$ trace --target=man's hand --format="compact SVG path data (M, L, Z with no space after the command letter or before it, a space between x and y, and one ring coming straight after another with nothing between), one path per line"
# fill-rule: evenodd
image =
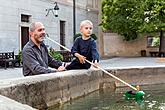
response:
M75 56L79 59L80 63L84 64L85 62L86 57L83 57L85 56L78 54L80 53L75 53Z
M65 71L65 67L63 66L61 66L56 70L60 72L61 71Z

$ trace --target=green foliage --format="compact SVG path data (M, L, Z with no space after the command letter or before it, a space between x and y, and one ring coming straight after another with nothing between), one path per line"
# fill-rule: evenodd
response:
M54 59L58 60L63 61L63 57L60 53L55 51L54 49L50 48L49 51L49 55L51 55ZM22 61L22 51L19 50L19 52L17 58L21 63Z
M160 30L164 30L165 28L165 16L163 16L165 13L165 1L163 0L102 0L102 21L101 25L104 31L105 30L110 30L113 32L115 32L123 36L124 36L124 40L128 40L127 41L136 39L138 37L138 33L154 32Z
M164 17L165 11L165 1L163 0L143 0L141 3L140 7L139 8L135 14L137 15L141 15L135 18L136 20L140 19L142 22L139 26L139 30L137 31L142 32L156 32L161 30L165 30L165 15Z
M22 61L22 51L19 50L19 52L17 58L21 63Z
M95 40L97 40L97 36L95 34L91 34L91 37ZM81 33L77 33L74 37L74 41L77 37L81 36Z
M159 46L160 44L160 38L158 37L153 37L153 43L152 41L153 44L151 45L155 46Z
M54 59L58 60L63 61L63 56L58 52L51 48L49 50L49 55L53 57Z
M95 34L91 34L91 37L95 40L97 40L97 36Z
M137 37L137 29L136 24L137 26L138 22L136 22L131 18L132 14L135 10L137 5L137 1L135 0L103 0L102 7L102 21L101 26L102 26L104 30L112 30L112 31L117 33L123 36L124 36L124 40L128 40L127 41L136 39Z
M80 34L82 33L77 33L76 35L75 33L74 40L74 42L76 38L82 35Z

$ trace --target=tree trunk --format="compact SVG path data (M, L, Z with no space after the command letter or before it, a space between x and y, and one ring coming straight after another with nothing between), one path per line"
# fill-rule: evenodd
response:
M165 49L165 37L163 33L164 32L161 28L160 33L160 40L159 53L161 53L162 51L164 57ZM161 18L163 16L163 12L161 8L160 12ZM163 18L162 19L163 21ZM161 57L161 54L160 55Z
M159 48L160 56L164 55L162 56L164 56L165 52L165 36L163 34L163 30L161 30L160 33L160 44Z

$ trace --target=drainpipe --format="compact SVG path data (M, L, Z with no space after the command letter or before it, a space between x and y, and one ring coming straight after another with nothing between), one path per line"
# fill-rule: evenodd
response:
M76 5L75 0L73 0L73 38L76 34L76 17L75 12L76 14L76 8L75 3Z

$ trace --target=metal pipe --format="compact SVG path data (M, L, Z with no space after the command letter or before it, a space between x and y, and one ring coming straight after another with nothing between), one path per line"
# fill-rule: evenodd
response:
M73 0L73 37L75 37L76 33L76 5L75 0Z

